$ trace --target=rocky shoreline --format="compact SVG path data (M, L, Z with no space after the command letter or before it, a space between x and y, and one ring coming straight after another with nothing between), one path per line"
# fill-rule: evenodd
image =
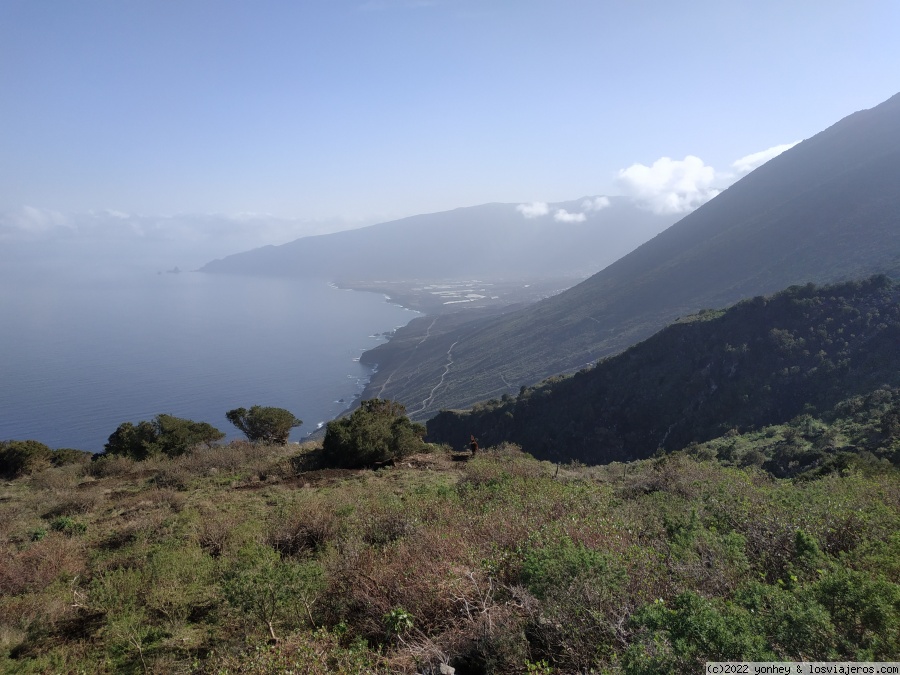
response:
M425 386L413 377L422 365L446 360L446 351L438 345L438 339L473 329L476 322L514 310L558 293L579 282L579 278L521 281L491 281L471 280L394 282L390 281L364 282L338 282L337 287L353 290L381 293L391 302L422 314L393 332L387 341L362 353L360 363L373 367L373 374L356 401L377 398L388 398L402 402L413 419L425 419L429 412L423 398L435 383ZM344 414L351 412L356 407L354 402Z

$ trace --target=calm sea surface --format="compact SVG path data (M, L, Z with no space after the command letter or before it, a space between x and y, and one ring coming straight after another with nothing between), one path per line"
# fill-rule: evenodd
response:
M0 278L0 440L36 439L50 446L101 451L108 436L124 421L136 422L163 413L209 422L233 438L241 436L225 419L226 410L257 404L287 408L305 422L291 437L299 441L321 424L339 415L359 393L372 372L356 361L362 352L385 339L376 335L408 323L416 314L386 302L381 295L338 290L322 282L199 274L128 274L100 279L33 279L16 282Z

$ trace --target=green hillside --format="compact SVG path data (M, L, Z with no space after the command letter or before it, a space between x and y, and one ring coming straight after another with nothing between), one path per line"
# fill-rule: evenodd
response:
M315 450L236 443L138 463L123 457L46 468L0 486L0 673L196 673L417 674L510 675L583 673L693 675L706 660L892 660L900 649L900 484L897 471L869 463L807 481L777 480L753 467L740 470L683 454L626 465L553 467L506 445L460 463L440 449L376 471L305 470L304 463Z
M504 393L512 393L549 376L574 371L642 340L677 318L710 307L722 307L746 298L776 292L793 284L826 283L900 271L900 99L898 95L870 110L858 112L771 160L662 233L587 280L565 292L516 312L440 332L440 321L429 338L417 346L415 358L386 358L379 362L380 377L392 379L381 393L404 403L422 419L444 408L462 407Z
M719 312L708 311L682 319L645 341L572 376L548 380L513 397L490 401L467 411L445 411L428 422L428 439L461 447L473 433L484 443L515 442L537 457L559 461L578 460L590 463L633 460L733 433L784 424L800 415L827 416L844 400L881 391L886 410L900 407L900 286L884 276L827 287L797 286L767 298L756 297ZM869 440L894 460L894 446L878 437ZM836 451L843 445L854 450L865 439L845 439L827 448Z

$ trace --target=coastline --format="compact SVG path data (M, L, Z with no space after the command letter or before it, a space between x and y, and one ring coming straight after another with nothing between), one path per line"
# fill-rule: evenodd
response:
M372 338L386 338L383 342L363 351L357 361L372 370L360 390L349 403L334 419L345 417L354 411L361 401L374 398L387 398L404 404L412 416L421 399L420 392L406 385L424 363L435 358L431 345L444 335L463 332L467 324L509 312L557 294L580 282L580 278L554 278L529 280L428 280L390 281L336 280L328 282L329 287L340 290L380 294L386 302L415 313L410 320L387 333L373 334ZM308 435L310 439L322 438L324 426Z
M346 416L356 409L360 401L373 398L389 398L403 403L411 410L411 403L421 398L404 384L419 367L434 356L429 348L436 338L461 331L466 324L520 308L561 292L579 282L580 278L555 278L530 280L444 280L376 281L340 280L327 282L334 289L381 294L386 301L416 314L409 321L390 332L370 336L388 339L362 352L358 362L372 370L361 390L335 419ZM309 435L314 439L324 433L324 426Z

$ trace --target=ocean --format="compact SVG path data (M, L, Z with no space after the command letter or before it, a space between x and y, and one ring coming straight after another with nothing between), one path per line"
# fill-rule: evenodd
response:
M242 436L224 417L227 410L255 405L284 407L305 422L292 433L291 440L299 441L347 408L369 380L371 369L358 363L359 354L385 340L385 334L415 318L415 313L387 302L383 295L337 289L323 281L181 273L116 272L103 275L31 275L24 278L0 275L0 440L35 439L54 448L67 447L98 452L121 422L148 420L161 413L208 422L235 439Z

